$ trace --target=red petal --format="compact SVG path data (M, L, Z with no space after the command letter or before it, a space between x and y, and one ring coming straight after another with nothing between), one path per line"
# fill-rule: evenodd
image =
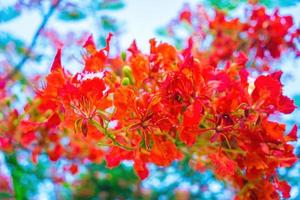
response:
M0 137L0 150L8 150L12 147L11 142L9 139L10 138L4 137Z
M114 148L111 148L107 155L106 154L105 158L107 165L107 167L111 168L115 167L119 165L121 161L126 160L130 160L132 157L132 152L126 151L122 149L117 147L112 147Z
M179 15L179 19L180 21L184 21L190 24L192 23L192 13L189 7L187 6L185 6L182 10Z
M129 48L128 47L128 51L132 53L134 55L139 54L137 53L141 53L140 52L136 44L136 42L134 39L133 41Z
M189 37L187 44L187 46L182 52L182 54L185 58L192 57L192 53L194 42L192 37Z
M104 153L103 150L95 148L96 147L90 147L89 149L89 153L88 158L89 160L96 163L100 163L102 162ZM80 153L81 150L79 149L76 150L75 148L73 153L74 157L76 156L76 152Z
M94 36L90 35L87 40L83 46L90 54L92 54L96 52L96 46L94 42L93 37Z
M294 101L286 96L282 96L284 95L280 96L278 106L279 111L285 114L289 114L293 112L296 108L295 104L294 106Z
M38 162L38 157L41 152L41 148L38 146L36 146L33 150L31 156L32 162L35 164L39 163Z
M55 71L59 69L62 69L61 60L61 49L58 49L52 65L51 67L51 71Z
M187 128L185 128L180 132L179 136L180 140L189 146L193 145L196 141L196 136L197 136L195 132L192 131Z
M85 59L85 66L84 71L95 72L97 72L104 68L109 52L110 48L110 41L112 37L112 35L110 32L106 40L106 47L105 47L102 49L93 53L92 55L86 58Z
M69 170L73 176L74 175L78 172L78 165L76 164L72 164L69 169Z
M22 121L21 124L22 131L25 133L29 132L34 131L40 126L42 125L42 123L36 122L26 121Z
M27 146L31 144L32 142L36 140L36 137L35 132L31 131L29 132L27 132L22 135L21 139L21 143L23 146Z
M255 88L253 92L252 93L252 97L255 102L263 102L262 106L266 109L271 112L274 112L274 109L278 109L279 99L281 95L282 91L282 86L279 80L278 79L279 74L270 74L272 75L263 76L263 75L258 77L255 81Z
M183 125L188 127L198 125L199 122L201 118L202 114L202 105L200 101L198 100L196 100L192 105L188 106L188 107L183 116Z
M81 91L84 93L89 93L95 95L99 99L103 96L103 92L105 89L105 85L103 80L99 78L95 78L91 79L86 79L86 80L82 82L81 87Z
M241 65L245 65L248 60L248 59L247 55L243 52L240 52L236 58L235 60L236 64Z
M215 168L216 174L222 177L230 176L234 175L235 172L237 168L237 163L234 161L230 159L224 155L216 153L212 154L210 154L209 157L211 161Z
M278 185L278 189L282 192L283 198L287 199L290 198L290 194L291 186L285 181L279 181Z
M284 135L285 129L285 125L283 124L278 124L280 123L264 120L262 123L262 125L266 132L266 136L267 134L271 139L276 140L282 140Z
M134 164L134 168L137 174L140 178L141 179L143 180L148 177L149 173L149 172L146 166L146 163L141 161L142 160L135 160Z
M57 127L60 123L61 121L57 113L55 113L47 120L46 125L46 126L48 129Z
M85 117L85 119L83 119L81 127L81 130L85 138L86 136L87 138L88 130L88 121Z
M271 76L271 77L278 80L279 82L283 73L282 71L277 71L269 75Z
M106 50L108 53L110 49L110 42L113 35L112 33L109 33L108 37L106 39L106 47L102 50Z
M298 129L297 125L294 125L292 129L288 135L287 135L290 140L288 141L297 141L297 129Z
M48 154L51 161L56 161L60 158L62 153L63 153L63 148L60 144L56 144L53 150L48 151Z

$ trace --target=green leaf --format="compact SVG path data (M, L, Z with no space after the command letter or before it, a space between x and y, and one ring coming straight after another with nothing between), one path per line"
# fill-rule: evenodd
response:
M298 3L300 2L300 0L279 0L279 6L283 7L287 7L294 6Z
M267 7L271 8L279 6L282 7L286 7L295 6L298 2L299 4L300 0L259 0L259 3L266 6Z
M238 7L241 3L245 3L247 1L245 0L208 0L208 4L211 6L221 10L232 10Z
M86 14L82 11L77 8L69 8L71 9L61 11L58 16L58 18L64 21L67 21L76 20L76 21L84 19L86 16Z
M14 153L10 155L4 155L6 156L5 159L7 163L9 168L10 168L13 185L13 187L15 195L15 199L19 200L24 199L25 195L25 191L23 191L27 188L22 187L22 182L21 184L22 178L22 171L21 173L22 168L19 165L15 153Z
M6 32L0 32L0 51L4 50L5 52L6 50L6 48L9 43L11 44L12 43L15 45L17 53L22 54L25 52L24 49L25 43L20 39L15 37L11 34Z
M300 94L299 94L295 96L294 95L294 100L297 107L300 108Z
M10 7L2 8L0 11L0 23L6 22L11 20L19 16L20 15L20 11L19 11L13 6L8 6Z
M115 23L114 19L110 18L106 16L103 16L101 19L102 28L107 31L112 32L116 32L118 28L117 27L116 23Z
M12 194L5 192L0 192L0 199L12 198L13 197Z
M156 31L156 35L157 34L160 36L165 36L163 37L168 36L168 33L167 28L163 27L160 27L162 28L158 28Z
M112 0L110 1L105 1L100 3L99 5L99 9L102 10L116 10L121 9L125 6L124 2L116 0Z
M271 1L273 0L259 0L259 3L269 8L272 7L274 7L274 2Z
M101 46L105 46L106 44L106 36L100 35L98 38L97 42L98 40L98 42Z

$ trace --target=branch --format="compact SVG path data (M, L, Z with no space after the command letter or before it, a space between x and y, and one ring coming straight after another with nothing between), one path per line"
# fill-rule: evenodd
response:
M135 150L135 148L130 146L126 146L118 142L115 138L111 133L107 131L107 128L103 128L98 122L92 119L88 121L95 127L95 128L101 132L106 136L112 141L114 145L126 150L129 151Z
M29 58L36 44L38 38L40 34L46 25L55 10L61 2L63 0L57 0L56 2L52 4L48 12L44 17L42 22L35 33L29 46L25 52L25 54L18 64L17 64L13 70L6 78L7 79L9 79L13 77L16 73L21 70L24 65Z

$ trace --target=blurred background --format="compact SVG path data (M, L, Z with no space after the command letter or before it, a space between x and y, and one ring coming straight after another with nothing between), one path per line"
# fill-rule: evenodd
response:
M0 77L13 73L18 75L14 79L15 83L11 85L10 91L16 100L13 107L21 112L27 99L33 95L32 88L27 90L32 92L24 92L24 87L34 87L40 84L40 80L48 73L57 48L64 48L62 59L65 67L72 72L76 72L83 67L80 59L82 52L81 46L91 33L93 35L98 47L104 47L106 35L111 31L114 35L112 42L112 54L117 55L128 48L131 43L135 39L139 48L145 53L149 52L149 39L155 38L159 41L169 42L181 49L184 45L180 39L188 37L189 28L182 24L178 28L177 37L168 35L166 31L171 22L178 18L179 11L185 6L194 7L200 3L212 12L214 8L226 11L229 16L239 17L243 16L247 1L229 0L209 0L205 1L195 0L90 0L83 1L79 0L0 0ZM68 160L61 160L55 163L51 162L46 155L40 156L38 164L33 164L30 160L30 153L22 150L13 153L0 150L0 199L11 199L13 192L21 194L21 199L164 199L231 199L233 195L232 189L225 183L218 181L210 171L200 172L191 169L187 160L175 163L170 168L161 168L150 166L151 176L142 183L133 172L131 162L124 163L119 167L109 170L105 168L105 163L85 163L83 167L79 164L67 169ZM284 70L284 93L294 99L298 107L300 106L300 79L299 58L288 54L273 63L274 68ZM280 14L292 15L296 26L300 25L300 0L262 0L261 4L267 7L269 11L280 8ZM291 199L300 199L300 161L292 169L279 169L279 174L292 185ZM300 113L298 109L292 114L287 116L279 116L291 127L293 123L299 124L300 118ZM300 148L299 141L294 143L298 156Z

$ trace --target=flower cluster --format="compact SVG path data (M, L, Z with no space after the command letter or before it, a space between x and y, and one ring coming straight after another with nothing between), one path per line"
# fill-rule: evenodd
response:
M179 14L177 19L172 21L168 26L164 34L176 41L181 41L181 45L185 45L188 37L196 44L194 48L194 55L211 65L215 66L229 59L232 59L235 54L242 51L251 57L251 67L265 71L269 69L268 65L270 61L280 58L283 52L286 52L287 49L295 53L296 56L299 56L300 51L296 44L299 40L300 29L295 27L292 16L283 16L279 14L279 10L276 10L272 13L268 13L265 7L254 5L248 6L244 13L243 19L233 17L221 10L215 10L214 15L210 15L204 7L200 5L194 9L192 9L186 4ZM187 33L182 40L182 29L184 26Z
M222 69L193 55L193 43L181 51L166 43L157 43L154 39L150 40L150 52L146 54L140 51L134 41L126 53L119 57L109 57L111 35L108 35L106 48L97 50L91 36L84 45L85 52L83 56L85 64L82 71L74 75L68 72L61 64L61 50L58 50L45 84L36 93L35 99L25 107L27 118L20 123L19 137L24 148L31 149L33 161L37 162L37 156L42 153L47 153L52 161L64 158L81 162L87 161L98 162L105 158L108 168L116 167L124 160L132 161L135 171L142 180L149 175L147 164L152 163L158 166L169 166L172 162L188 157L191 165L196 170L212 169L217 177L230 183L237 190L237 199L280 199L280 191L285 199L289 196L290 186L284 181L278 179L276 169L280 167L290 167L298 160L293 151L293 147L289 142L297 140L297 125L288 134L285 125L271 120L269 116L277 113L290 114L295 108L294 102L282 94L281 71L259 76L252 82L246 67L248 57L242 53L232 57ZM78 170L77 165L72 165L69 170L75 174Z

